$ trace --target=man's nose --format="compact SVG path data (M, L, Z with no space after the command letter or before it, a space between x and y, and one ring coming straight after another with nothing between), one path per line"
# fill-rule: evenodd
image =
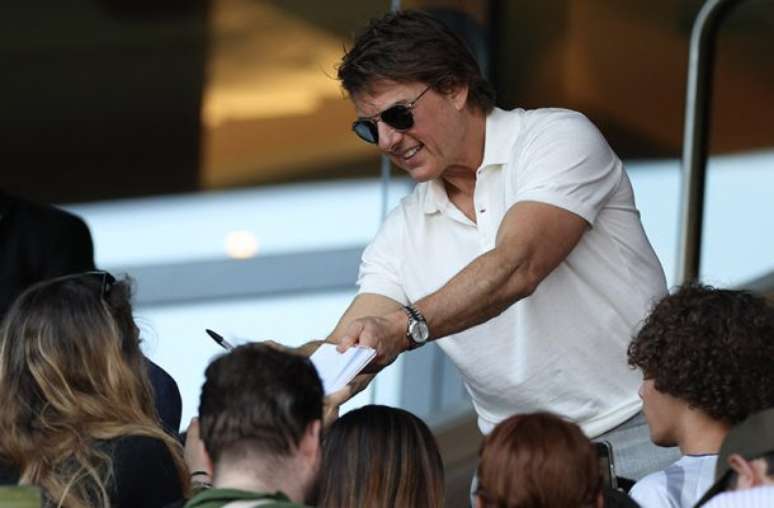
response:
M391 127L381 120L377 124L379 139L378 145L381 150L388 153L398 146L402 136L402 132Z

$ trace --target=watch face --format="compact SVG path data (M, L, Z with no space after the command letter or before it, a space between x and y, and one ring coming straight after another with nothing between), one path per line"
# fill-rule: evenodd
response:
M410 331L412 339L416 342L421 343L427 341L429 334L429 330L426 322L422 321L413 321Z

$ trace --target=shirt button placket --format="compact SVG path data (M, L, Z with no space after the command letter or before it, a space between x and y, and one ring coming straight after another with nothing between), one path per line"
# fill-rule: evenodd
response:
M474 204L476 212L478 229L481 248L481 252L486 252L492 248L490 240L490 226L489 215L487 212L488 205L484 197L487 195L486 190L487 179L484 171L479 170L477 180L474 196Z

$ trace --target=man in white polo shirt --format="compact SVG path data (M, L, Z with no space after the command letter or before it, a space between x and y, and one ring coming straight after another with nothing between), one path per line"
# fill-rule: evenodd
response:
M654 301L666 294L664 273L643 231L629 181L620 161L595 127L580 113L556 109L505 111L494 107L494 94L468 50L446 27L425 13L407 11L374 19L343 58L338 75L359 116L352 128L360 138L375 145L419 184L390 215L363 255L359 278L360 292L330 337L343 350L357 343L377 348L372 373L393 361L401 352L435 340L461 370L484 433L513 413L549 410L578 422L590 438L603 435L614 443L620 473L637 478L668 463L673 454L661 458L650 443L637 392L641 375L627 366L625 349L636 327ZM352 391L362 388L369 378L361 378Z

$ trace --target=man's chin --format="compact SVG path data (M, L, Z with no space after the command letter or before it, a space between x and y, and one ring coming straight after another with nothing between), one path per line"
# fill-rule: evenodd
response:
M412 167L408 167L404 165L399 165L415 182L420 183L429 181L433 179L433 172L429 170L426 166L420 165Z

